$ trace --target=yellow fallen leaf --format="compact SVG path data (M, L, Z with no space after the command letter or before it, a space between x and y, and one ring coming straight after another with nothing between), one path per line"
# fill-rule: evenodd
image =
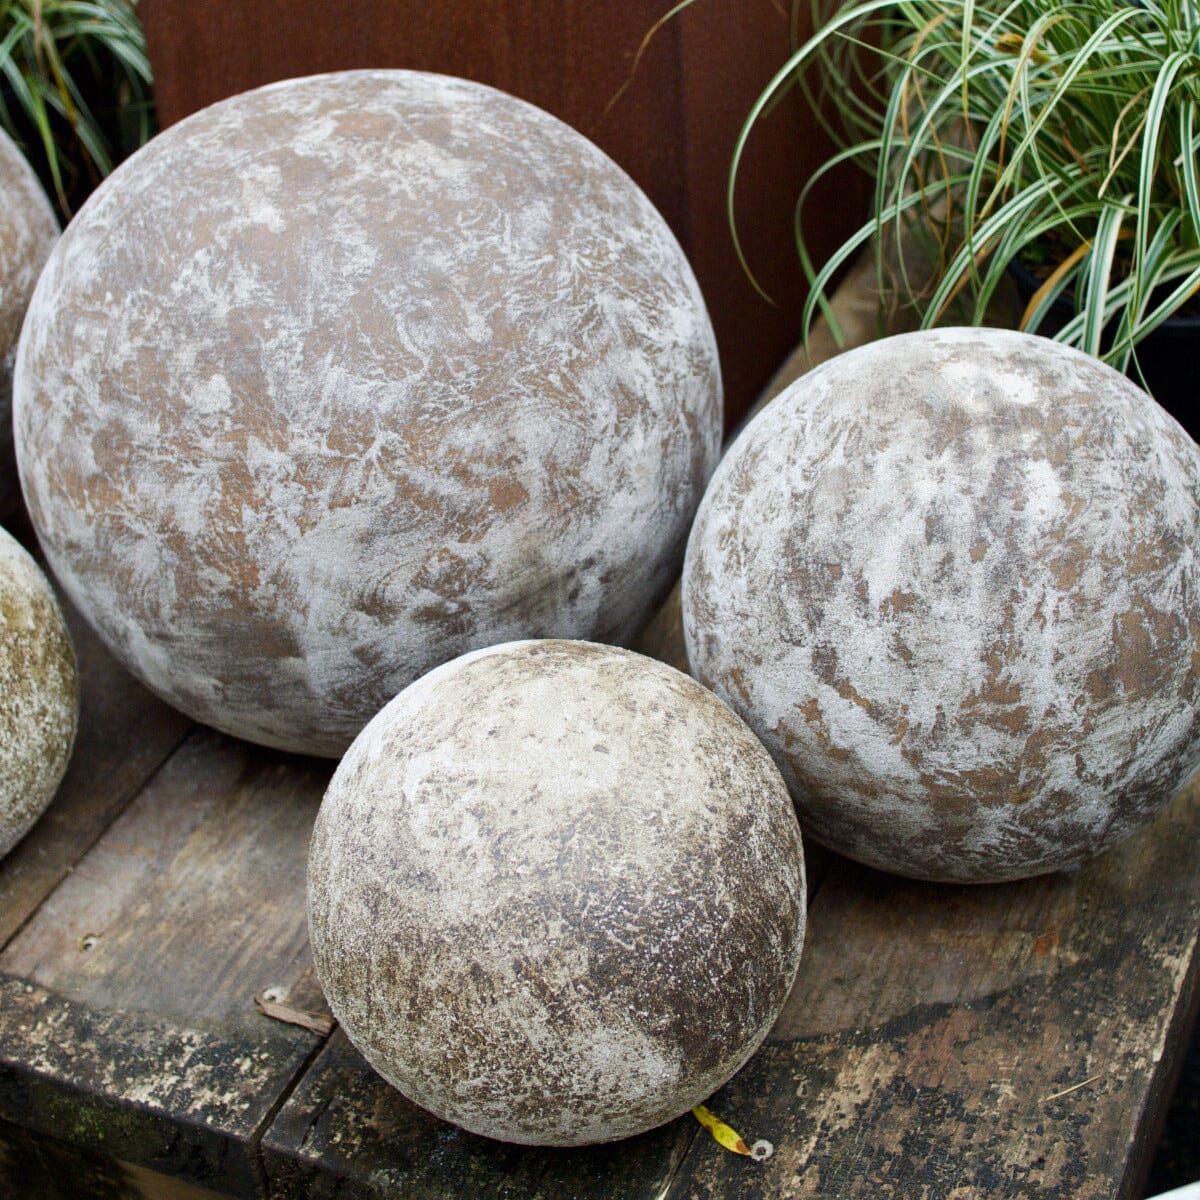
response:
M721 1121L701 1104L692 1109L692 1113L702 1126L708 1129L714 1139L724 1148L736 1154L749 1156L751 1151L742 1138L730 1127Z

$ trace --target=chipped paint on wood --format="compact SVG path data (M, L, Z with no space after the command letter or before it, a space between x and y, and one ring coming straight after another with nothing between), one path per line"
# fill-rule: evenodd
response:
M256 1134L279 1094L304 1063L316 1039L306 1032L269 1022L253 1041L238 1038L225 1026L187 1028L145 1012L92 1009L20 980L0 975L0 1010L3 1014L3 1059L0 1063L0 1117L83 1147L206 1187L244 1197L260 1197Z

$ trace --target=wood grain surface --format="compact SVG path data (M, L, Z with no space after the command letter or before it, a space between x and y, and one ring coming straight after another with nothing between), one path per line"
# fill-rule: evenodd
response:
M1199 875L1194 847L1200 812L1200 789L1193 783L1147 832L1071 874L976 888L914 883L839 860L815 896L802 974L764 1051L711 1104L747 1136L771 1138L778 1151L755 1180L742 1165L697 1143L668 1194L672 1197L1039 1197L1137 1197L1155 1132L1155 1112L1196 1002Z
M309 977L303 879L308 836L329 770L328 764L269 753L197 727L130 804L97 839L0 952L0 1117L80 1147L236 1195L260 1195L262 1184L256 1144L281 1096L320 1043L315 1033L261 1017L252 998L270 987L286 993ZM97 763L77 754L73 768L86 780L107 757L134 756L145 726L113 722ZM100 672L83 686L102 686L114 711L127 713L141 690L127 676ZM90 796L81 788L58 799L66 826L91 813ZM86 631L78 631L81 656L101 657Z

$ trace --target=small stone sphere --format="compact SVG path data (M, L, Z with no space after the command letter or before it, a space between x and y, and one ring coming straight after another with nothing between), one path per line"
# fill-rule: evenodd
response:
M0 858L7 854L48 807L66 770L75 738L79 707L79 687L73 649L63 615L46 577L23 547L4 530L0 528Z
M797 973L805 920L804 868L799 828L785 785L760 743L728 708L686 675L629 651L581 642L548 640L511 643L468 654L429 673L397 697L362 732L335 773L318 816L309 856L308 919L315 966L334 1014L372 1066L415 1103L474 1132L516 1143L568 1146L624 1138L672 1119L699 1103L743 1065L773 1025Z
M1149 821L1200 763L1200 451L1174 420L1123 376L1088 355L1042 338L1002 330L948 329L893 337L836 358L799 379L753 421L731 449L706 495L689 542L683 585L685 638L692 670L757 731L787 779L806 832L843 854L888 871L940 881L1001 881L1064 868L1113 845Z
M34 286L58 235L58 222L38 179L14 142L0 129L0 520L7 520L18 508L20 492L12 434L12 390L13 368L20 330Z
M172 127L117 169L73 220L42 276L19 348L15 396L18 451L27 502L51 567L120 662L167 701L220 730L283 749L338 756L383 704L424 671L469 649L531 635L627 642L637 636L679 571L689 523L719 454L722 403L715 340L693 273L671 231L636 184L588 140L535 107L476 83L416 72L367 70L288 81L226 100Z

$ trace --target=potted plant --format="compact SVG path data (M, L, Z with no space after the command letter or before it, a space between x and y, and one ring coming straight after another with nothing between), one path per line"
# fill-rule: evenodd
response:
M796 242L812 290L804 312L805 337L819 309L837 326L828 303L831 280L860 248L873 242L880 293L896 305L909 307L920 328L951 320L979 324L1012 268L1027 285L1019 327L1049 334L1096 354L1141 382L1196 435L1194 364L1200 360L1200 7L1197 0L852 0L813 0L819 9L816 33L796 50L756 101L736 146L729 195L740 158L756 123L786 87L801 86L841 147L804 189L796 209ZM873 215L818 270L807 247L805 203L817 178L848 160L863 166L873 179ZM1183 346L1178 391L1171 386L1171 341Z
M0 125L23 150L59 209L60 218L66 219L116 163L147 141L153 130L153 106L150 96L151 74L135 0L0 0Z

